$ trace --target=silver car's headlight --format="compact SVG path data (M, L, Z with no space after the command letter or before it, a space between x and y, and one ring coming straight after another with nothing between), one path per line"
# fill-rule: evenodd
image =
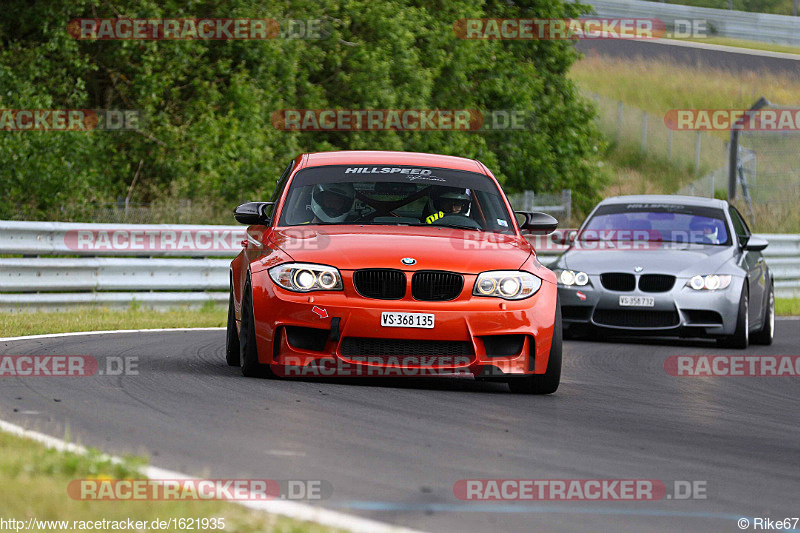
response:
M557 277L558 283L565 286L586 286L589 282L589 277L587 273L581 271L565 270L555 270L554 272Z
M520 300L531 296L537 292L541 286L541 279L528 272L518 271L488 271L480 274L475 283L473 291L473 295L478 296L497 297L509 300Z
M295 292L330 291L341 291L343 287L341 275L337 269L329 266L304 263L285 263L269 269L269 275L275 283L285 289Z
M728 287L732 280L732 275L714 275L695 275L687 281L686 286L697 291L708 290L710 291L724 289Z

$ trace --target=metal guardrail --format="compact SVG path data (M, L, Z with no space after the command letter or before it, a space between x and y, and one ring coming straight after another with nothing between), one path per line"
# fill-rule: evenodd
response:
M128 307L134 301L143 307L158 308L201 305L207 302L224 303L228 299L229 269L230 259L240 252L246 229L242 226L152 225L38 222L0 221L0 255L23 256L0 258L0 311L13 311L29 309L61 310L76 306L99 305L106 307Z
M592 5L598 17L641 18L656 18L662 20L667 27L675 27L675 21L689 21L700 20L707 21L707 27L715 32L717 36L779 44L800 45L800 18L790 16L696 7L683 5L637 0L585 0L580 3Z
M163 225L76 223L9 221L0 221L0 254L44 255L113 256L169 256L234 257L241 248L239 244L245 237L246 229L242 226Z
M0 311L34 310L39 309L60 310L75 306L98 305L109 307L128 307L134 300L143 307L160 308L203 305L206 301L221 304L228 300L229 260L241 250L239 243L245 231L242 226L176 226L79 224L0 221L0 255L12 255L24 257L0 257ZM762 234L771 244L764 253L775 275L777 296L800 298L800 235ZM95 246L77 250L76 231L83 231L95 237L108 230L119 231L117 242L128 246ZM540 255L545 265L567 247L550 243L546 250L541 247ZM177 246L181 239L201 244L201 249L171 249L172 243ZM216 236L219 249L203 249L204 243L213 242ZM151 239L169 249L143 245ZM159 241L164 234L169 238Z

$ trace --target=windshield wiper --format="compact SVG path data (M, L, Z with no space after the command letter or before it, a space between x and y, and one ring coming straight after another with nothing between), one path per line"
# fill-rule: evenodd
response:
M434 226L452 228L457 229L461 229L477 231L485 231L481 228L467 225L451 224L439 224L437 225L432 225Z

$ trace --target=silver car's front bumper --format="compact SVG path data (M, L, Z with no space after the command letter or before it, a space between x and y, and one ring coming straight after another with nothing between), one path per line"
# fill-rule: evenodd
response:
M673 288L666 292L642 292L638 287L631 291L613 291L604 289L599 275L590 275L590 283L582 287L558 285L558 290L562 311L564 328L568 331L577 327L592 327L656 335L717 336L731 335L735 332L740 296L745 278L734 277L726 289L711 291L696 291L686 286L687 278L677 278ZM620 305L620 296L632 296L653 297L654 303L653 307L633 307Z

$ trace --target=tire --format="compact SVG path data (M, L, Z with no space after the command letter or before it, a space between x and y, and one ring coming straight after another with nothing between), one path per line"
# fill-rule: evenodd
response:
M720 346L728 348L739 349L747 349L749 342L749 293L746 283L742 290L739 303L738 310L736 328L734 334L721 339L718 342Z
M251 284L249 277L243 289L242 302L242 312L239 341L240 347L240 363L242 374L246 377L260 378L273 376L269 366L260 363L258 357L258 351L256 337Z
M236 367L240 367L240 347L239 336L236 325L235 317L233 292L231 290L228 313L226 339L226 361L229 366Z
M532 394L541 395L555 393L560 384L562 360L562 344L563 339L562 322L560 302L557 300L556 306L554 328L547 369L544 374L531 375L520 378L512 378L507 382L512 393L523 394Z
M765 345L770 345L773 343L775 324L775 316L774 305L775 301L774 294L774 285L771 283L768 294L766 308L764 312L762 327L751 335L750 341L754 344Z

